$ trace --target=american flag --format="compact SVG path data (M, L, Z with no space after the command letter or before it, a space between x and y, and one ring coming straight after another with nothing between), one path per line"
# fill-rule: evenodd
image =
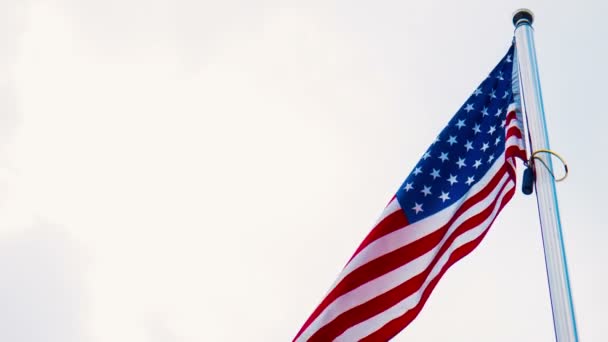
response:
M498 214L515 193L515 157L525 159L525 153L519 97L515 47L511 46L506 55L463 105L424 154L387 206L374 227L355 252L323 300L310 316L293 341L385 341L393 337L412 322L419 313L439 280L451 265L472 251L481 241Z

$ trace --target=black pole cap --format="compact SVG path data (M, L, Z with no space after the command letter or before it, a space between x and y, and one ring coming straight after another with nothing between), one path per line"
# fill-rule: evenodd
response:
M513 23L516 28L519 24L523 24L527 23L528 25L532 25L534 19L534 15L532 11L528 9L522 8L514 12L513 17Z

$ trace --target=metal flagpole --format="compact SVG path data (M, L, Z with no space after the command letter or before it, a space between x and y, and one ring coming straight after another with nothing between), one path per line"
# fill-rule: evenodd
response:
M561 342L579 341L577 331L565 254L552 164L550 154L536 157L542 158L547 167L539 164L535 168L535 184L544 250L546 267L548 279L556 341ZM521 86L522 103L527 119L531 141L530 151L550 150L540 85L532 27L533 15L531 11L526 9L520 9L513 14L513 21L515 28L515 38Z

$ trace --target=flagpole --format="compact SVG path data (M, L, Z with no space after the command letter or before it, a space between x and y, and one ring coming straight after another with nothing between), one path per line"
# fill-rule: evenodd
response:
M561 342L579 341L575 319L562 233L560 218L551 159L549 155L537 155L546 162L547 168L538 163L535 169L535 185L544 250L556 341ZM513 21L515 28L515 36L521 86L522 104L526 115L531 142L531 152L543 149L550 150L539 78L532 27L533 15L531 11L526 9L520 9L513 14Z

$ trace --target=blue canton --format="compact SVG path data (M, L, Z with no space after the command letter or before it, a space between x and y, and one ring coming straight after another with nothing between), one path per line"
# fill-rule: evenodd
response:
M407 217L409 222L414 222L434 214L457 201L463 196L482 178L497 159L504 158L505 146L505 121L508 107L513 101L512 87L513 45L505 56L489 75L473 93L459 110L425 153L397 192L396 196Z

